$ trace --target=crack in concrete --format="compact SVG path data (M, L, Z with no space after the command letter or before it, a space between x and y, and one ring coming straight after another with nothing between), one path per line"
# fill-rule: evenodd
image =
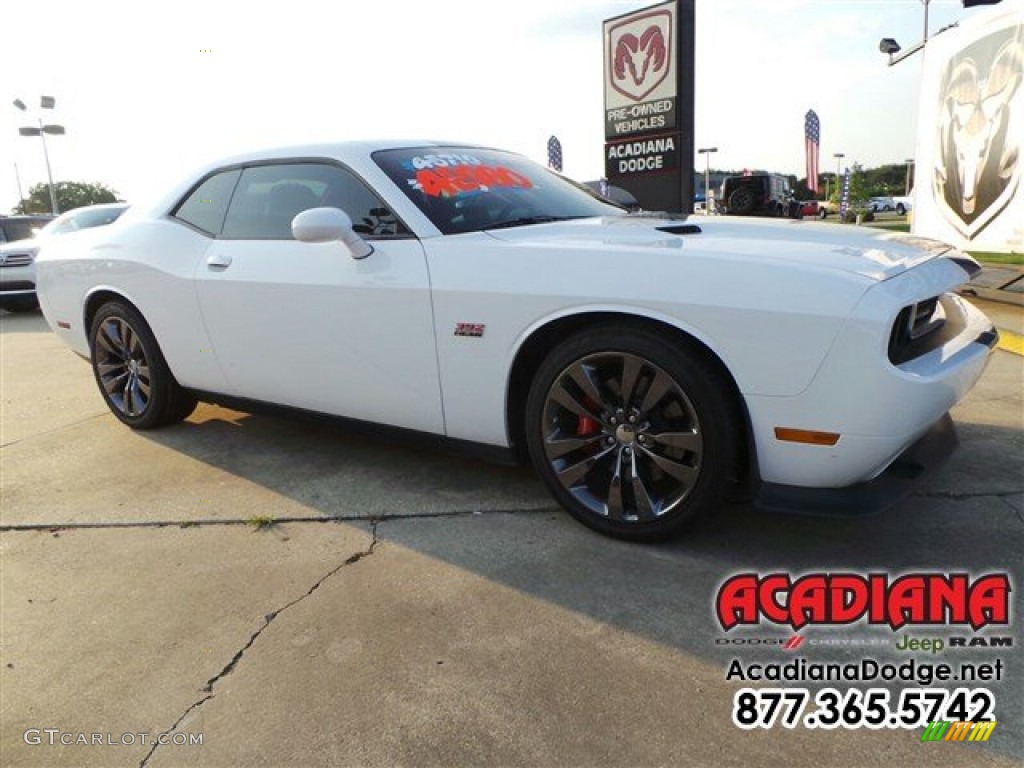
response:
M1024 511L1008 501L1008 496L1002 499L1005 504L1011 508L1022 525L1024 525Z
M0 449L7 448L35 438L46 436L65 429L80 425L84 423L101 417L108 416L110 412L108 410L104 410L93 415L62 425L40 432L35 433L1 444Z
M1021 494L1024 490L1015 490L1011 491L987 492L970 492L938 491L913 493L911 496L921 498L937 498L953 500L964 500L978 498L993 498L1002 499L1016 495Z
M153 745L140 762L139 768L144 768L161 745L159 740L174 732L177 728L190 713L199 709L208 701L215 697L214 688L219 681L232 673L245 654L262 634L281 614L309 597L327 581L342 569L372 555L378 542L376 522L371 522L371 543L366 550L353 554L316 581L305 593L295 598L263 617L263 624L251 634L247 642L238 650L220 672L208 679L201 689L205 695L193 702L175 721L170 728L160 734L154 741Z
M170 527L184 528L226 526L253 526L253 518L228 518L224 519L199 519L139 521L83 522L59 522L15 524L0 524L0 533L11 532L84 530L165 528ZM449 518L471 516L551 513L561 511L560 507L550 506L518 509L470 510L454 510L430 513L389 513L365 516L289 516L272 518L267 527L288 523L316 523L361 522L372 523L399 520Z

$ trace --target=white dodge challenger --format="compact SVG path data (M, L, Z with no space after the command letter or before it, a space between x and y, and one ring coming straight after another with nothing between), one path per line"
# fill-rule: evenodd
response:
M581 522L601 532L627 539L650 540L678 534L695 516L738 494L766 507L825 513L867 512L890 504L956 444L948 411L979 379L998 337L987 317L952 293L979 265L947 245L910 236L798 221L629 214L518 155L486 148L419 141L304 146L247 154L204 168L153 206L138 206L85 242L46 245L38 261L38 294L52 330L91 364L101 394L116 417L133 429L150 429L182 421L201 400L251 410L270 405L439 437L439 442L530 460L558 502Z

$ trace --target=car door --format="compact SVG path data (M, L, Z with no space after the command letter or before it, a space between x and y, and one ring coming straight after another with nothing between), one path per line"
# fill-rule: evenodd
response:
M243 168L221 230L197 268L196 281L199 299L216 355L234 396L437 433L444 430L427 266L422 245L357 176L347 169L324 160L267 163ZM355 261L342 243L302 243L291 238L291 219L302 210L327 205L343 208L375 250L369 257Z

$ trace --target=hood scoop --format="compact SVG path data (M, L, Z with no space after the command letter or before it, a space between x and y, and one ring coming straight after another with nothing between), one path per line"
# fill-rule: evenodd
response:
M677 225L669 225L656 227L657 230L665 233L679 235L687 235L700 234L702 231L698 225L692 224L679 224Z

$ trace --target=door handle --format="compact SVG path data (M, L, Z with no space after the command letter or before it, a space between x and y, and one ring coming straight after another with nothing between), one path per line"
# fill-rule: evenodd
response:
M215 254L207 257L207 265L212 268L226 268L231 265L232 261L231 257L226 254Z

